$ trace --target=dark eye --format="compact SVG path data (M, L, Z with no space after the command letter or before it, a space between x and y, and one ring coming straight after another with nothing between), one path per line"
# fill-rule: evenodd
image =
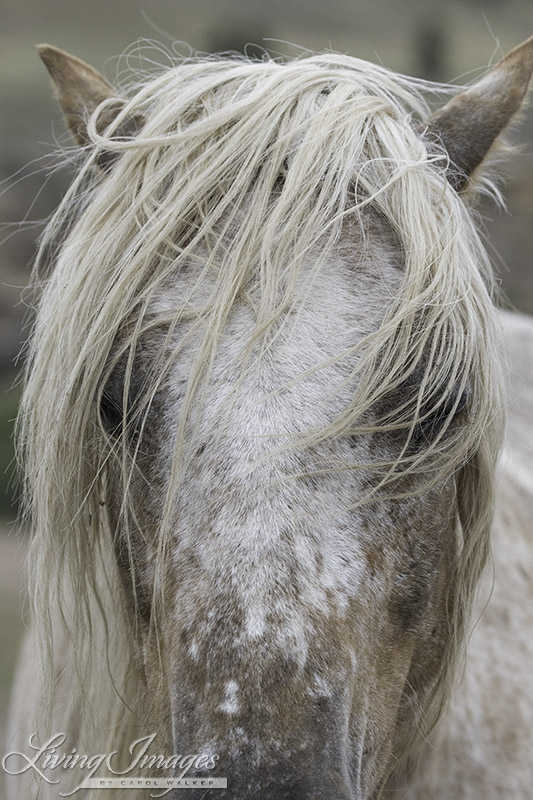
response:
M416 426L413 438L415 442L420 443L432 441L436 438L446 424L450 422L461 414L467 406L469 402L471 393L470 389L467 385L462 391L458 389L449 393L445 401L438 406L435 410L425 415L422 409L422 418Z
M123 412L122 397L119 397L106 386L102 394L100 404L100 415L103 427L111 435L115 435L119 433L123 422Z
M134 372L127 378L125 374L125 365L123 360L112 371L105 381L101 390L99 402L99 414L102 427L110 436L118 437L126 435L131 442L137 435L143 424L144 416L146 412L142 403L143 393L143 383L138 370Z

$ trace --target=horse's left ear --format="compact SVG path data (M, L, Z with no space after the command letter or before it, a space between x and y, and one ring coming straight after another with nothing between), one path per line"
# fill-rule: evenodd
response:
M455 97L429 118L429 130L437 133L450 158L449 181L459 191L465 190L468 180L478 166L482 163L493 144L521 108L533 73L533 36L513 50L478 82Z
M87 125L89 117L103 101L109 101L99 115L97 129L100 134L112 123L124 105L124 101L102 74L86 63L64 51L49 45L44 44L37 47L39 55L51 76L68 127L77 143L83 146L91 144ZM134 136L143 122L138 118L125 121L114 134L118 136ZM97 158L99 165L107 169L117 154L101 152Z

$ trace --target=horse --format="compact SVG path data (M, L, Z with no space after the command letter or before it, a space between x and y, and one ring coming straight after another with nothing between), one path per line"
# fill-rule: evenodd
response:
M37 258L38 310L29 348L18 432L28 516L34 532L29 569L33 621L20 658L11 713L11 753L2 760L15 797L55 797L78 789L78 796L144 798L148 795L236 800L347 800L529 797L532 778L532 457L533 325L527 317L498 310L492 270L476 224L474 200L478 191L499 192L485 166L523 104L533 69L533 39L527 40L468 88L437 87L447 98L433 113L425 95L436 86L342 54L311 55L284 61L218 56L185 58L159 73L141 77L120 93L93 67L47 44L39 48L80 154L77 175L44 233Z

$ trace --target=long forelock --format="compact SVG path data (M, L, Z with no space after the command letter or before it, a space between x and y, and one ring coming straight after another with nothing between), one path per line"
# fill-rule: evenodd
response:
M350 225L365 233L369 212L381 220L396 244L403 271L401 286L378 329L353 347L358 350L358 388L351 406L325 429L298 436L297 447L307 447L325 438L362 432L361 415L426 363L419 394L405 415L412 430L422 413L422 397L468 385L472 395L472 419L452 444L436 442L434 481L456 469L462 486L463 560L458 567L453 605L459 640L464 629L463 615L486 555L492 476L498 439L499 379L495 328L488 264L465 204L446 183L446 154L421 134L428 109L421 93L425 85L350 57L327 55L283 63L210 59L186 61L135 87L110 130L98 134L98 109L88 125L95 147L50 224L41 248L41 262L67 216L76 218L57 255L55 268L45 287L31 350L20 424L30 502L36 534L37 603L42 604L54 590L49 581L61 541L57 586L66 573L74 591L89 604L92 547L101 541L101 502L107 452L100 453L96 403L113 349L128 328L125 350L132 353L152 324L201 326L204 333L191 371L177 438L166 516L183 472L186 422L202 400L221 333L237 300L245 296L251 283L260 288L254 308L257 323L248 347L284 320L284 313L304 300L297 276L310 259L317 274L333 255ZM202 262L197 279L180 306L164 318L153 320L154 297L192 262ZM147 404L164 380L168 367L166 350L145 387ZM131 140L112 136L127 118L143 118L143 128ZM102 149L117 154L110 177L92 171ZM424 465L405 452L404 469L423 470ZM79 642L84 621L80 610L74 640Z

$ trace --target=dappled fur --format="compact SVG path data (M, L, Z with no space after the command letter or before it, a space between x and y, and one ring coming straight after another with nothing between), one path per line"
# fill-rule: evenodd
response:
M68 229L45 283L30 351L20 425L29 512L35 530L30 571L42 680L41 730L70 727L82 752L117 750L154 726L174 745L180 709L203 697L177 734L198 748L214 735L244 798L262 794L236 767L272 761L267 741L277 735L289 751L309 723L306 703L319 691L318 673L333 688L328 703L344 719L342 676L350 675L355 711L347 723L355 750L330 768L359 787L357 798L376 794L399 762L407 763L446 705L465 640L476 585L487 558L502 415L498 323L491 297L490 271L469 212L447 180L448 158L433 136L422 133L428 113L418 83L349 57L330 55L282 63L211 59L186 61L133 88L109 127L98 124L115 100L104 101L89 120L88 137L94 145L42 241L38 270L67 220ZM213 709L231 674L237 674L244 708L255 709L235 730ZM260 724L254 680L273 710ZM319 727L307 745L319 767L323 744ZM354 549L349 582L339 566ZM135 136L121 136L131 118L141 125ZM101 161L113 163L111 175L93 170ZM319 557L327 562L322 572L311 565ZM57 703L69 691L66 711ZM324 782L323 799L334 790Z

